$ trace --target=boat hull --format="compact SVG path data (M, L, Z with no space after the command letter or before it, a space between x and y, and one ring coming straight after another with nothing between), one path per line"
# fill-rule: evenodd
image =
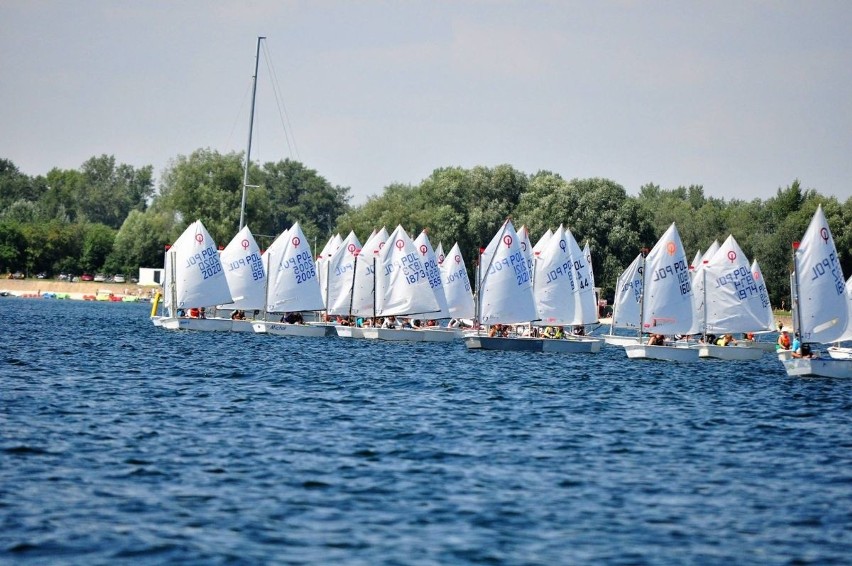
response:
M415 329L367 328L362 328L363 333L363 337L369 340L397 341L424 342L424 335L423 331Z
M591 338L568 338L566 339L544 339L542 342L542 351L546 353L596 353L600 351L603 341Z
M602 337L606 344L616 346L623 346L627 345L638 344L639 340L637 336L628 336L609 334L607 334L602 336Z
M423 333L422 341L429 342L451 342L462 337L462 332L454 329L440 328L427 328L419 331Z
M818 358L814 359L806 358L791 358L782 361L788 376L807 377L852 378L852 360L841 360L829 358Z
M236 332L254 332L253 325L255 321L249 320L232 320L232 326L231 331Z
M260 321L252 324L254 332L259 333L265 333L280 336L319 337L323 337L334 334L334 326L314 324L309 325L293 324L277 322Z
M659 345L637 344L623 346L629 359L644 359L668 361L681 362L688 362L697 361L699 356L699 349L691 347L683 347Z
M699 358L713 358L725 360L736 360L740 361L760 359L764 353L764 349L759 347L734 345L724 346L705 344L699 346Z
M826 349L831 357L831 358L839 360L852 360L852 348L848 348L832 346Z
M477 349L503 351L541 352L543 339L539 338L517 337L490 337L485 335L471 334L464 335L464 342L468 349Z
M211 332L209 331L226 332L231 332L233 320L227 319L209 318L205 319L195 318L182 318L164 317L160 319L160 327L170 330L189 330Z
M336 333L338 337L345 338L349 338L364 339L364 328L342 325L335 325L333 328Z

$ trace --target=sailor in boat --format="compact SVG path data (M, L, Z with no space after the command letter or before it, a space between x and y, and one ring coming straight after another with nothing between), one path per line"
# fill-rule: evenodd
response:
M776 351L785 350L790 350L792 347L792 343L789 334L788 330L782 330L777 341L776 346Z
M381 326L381 328L388 329L397 329L397 324L395 316L387 316Z
M809 344L805 344L801 343L800 338L798 332L794 337L791 349L792 349L792 357L797 358L816 358L817 356L812 353L811 349Z
M231 319L234 320L245 320L245 312L242 310L236 309L231 315Z
M579 326L574 326L573 330L573 334L577 336L584 336L585 334L585 327L582 325L577 325Z
M282 317L280 321L290 324L304 324L304 320L302 314L299 312L291 312L289 313L285 313Z
M724 335L717 340L716 345L723 346L727 346L731 344L736 344L736 340L733 337L731 333Z
M649 338L648 345L664 345L664 336L661 334L651 334Z

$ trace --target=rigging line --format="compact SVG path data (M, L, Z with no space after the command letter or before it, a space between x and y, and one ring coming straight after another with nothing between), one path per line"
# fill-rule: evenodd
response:
M265 43L263 47L265 55L265 61L270 75L276 104L287 144L290 152L297 160L301 160L296 143L293 127L283 99L282 90L275 69L272 65L272 58L269 52L268 47Z

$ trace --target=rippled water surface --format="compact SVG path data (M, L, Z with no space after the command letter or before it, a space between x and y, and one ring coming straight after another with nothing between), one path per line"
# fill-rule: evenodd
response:
M402 344L230 334L170 332L151 326L147 305L0 298L2 351L0 433L0 562L112 564L117 562L423 564L709 563L714 564L850 563L852 546L852 382L789 378L772 355L755 362L677 364L628 361L622 349L607 346L597 355L468 352L462 344Z

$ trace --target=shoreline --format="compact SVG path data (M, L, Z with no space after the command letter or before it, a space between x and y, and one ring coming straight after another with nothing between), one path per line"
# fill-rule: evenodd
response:
M71 282L48 279L1 279L0 284L0 293L6 292L11 296L23 298L42 298L46 294L61 295L65 298L77 300L111 300L115 301L134 300L147 300L151 299L159 287L126 283L90 282Z

